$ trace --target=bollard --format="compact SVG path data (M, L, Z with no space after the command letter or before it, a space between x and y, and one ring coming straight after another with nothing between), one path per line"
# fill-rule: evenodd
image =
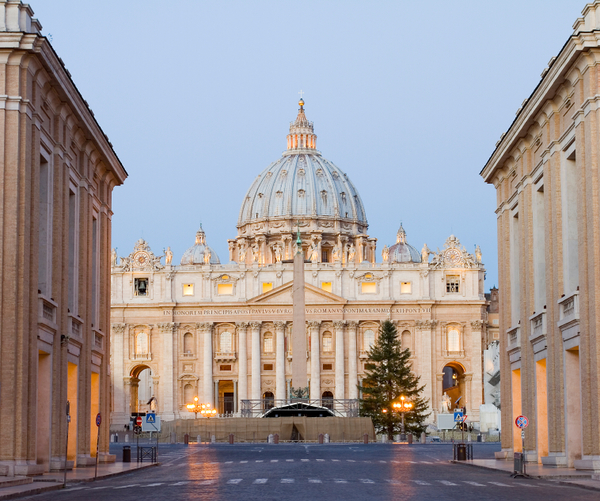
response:
M369 435L365 433L363 436L363 442L364 444L368 444L369 442Z
M197 435L197 443L200 444L201 442L201 435Z
M267 442L268 444L272 444L273 442L273 434L269 434L267 438Z
M234 444L234 434L229 434L229 444Z
M187 434L184 434L183 439L185 445L189 445L189 434L185 433Z
M397 434L395 435L394 436L394 442L399 442L400 440L400 436L401 435Z
M471 442L472 440L471 434L469 433L467 437L467 442Z
M330 436L327 432L324 436L324 443L330 443Z
M216 443L216 437L217 436L213 435L211 437L211 443L214 444Z
M426 442L426 436L425 432L422 432L421 435L420 440L421 444L425 444Z
M324 442L324 436L323 434L319 434L318 437L318 442L319 444L323 444Z
M129 435L127 434L125 434L125 442L128 443L129 441Z
M122 462L125 463L125 462L130 463L131 461L131 447L129 446L124 446L123 449L123 453Z
M176 433L177 432L171 432L170 435L170 442L171 444L175 444L177 442Z
M275 444L279 444L279 434L274 434L273 437L273 443Z
M410 434L408 436L408 443L410 446L413 442L413 436L414 435Z
M386 443L387 441L387 435L382 435L381 438L381 443Z

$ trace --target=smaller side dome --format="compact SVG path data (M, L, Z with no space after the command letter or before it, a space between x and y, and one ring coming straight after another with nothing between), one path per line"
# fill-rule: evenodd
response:
M397 242L389 248L389 263L407 263L411 262L418 263L422 262L420 252L411 245L406 242L406 232L401 224L397 234Z
M181 259L180 265L218 264L221 264L217 255L206 243L206 238L205 233L200 225L200 228L196 234L195 244L187 250L186 250Z

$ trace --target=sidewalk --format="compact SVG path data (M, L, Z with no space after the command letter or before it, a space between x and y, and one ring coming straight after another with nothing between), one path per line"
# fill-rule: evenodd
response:
M0 500L2 501L28 495L32 495L59 489L63 489L63 484L64 472L51 472L40 476L30 477L0 477ZM159 465L161 463L129 463L115 462L117 463L103 464L98 464L98 480L124 474L132 471L139 470ZM95 467L80 467L67 472L67 488L70 484L94 481Z
M600 478L593 479L599 476L590 472L563 467L549 467L533 463L526 463L526 473L533 478L554 481L560 484L567 485L576 485L583 488L600 491ZM489 459L483 459L479 460L459 461L453 460L452 463L468 466L505 472L508 474L512 474L514 470L513 465L513 461Z

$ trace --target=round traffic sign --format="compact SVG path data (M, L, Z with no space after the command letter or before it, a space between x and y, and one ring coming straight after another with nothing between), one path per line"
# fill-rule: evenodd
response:
M143 421L142 417L140 416L138 416L135 421L136 425L141 426Z
M527 417L520 415L515 420L515 422L516 426L522 429L526 428L527 427L529 422Z
M101 420L101 415L99 412L96 417L96 423L97 427L100 427L102 419Z

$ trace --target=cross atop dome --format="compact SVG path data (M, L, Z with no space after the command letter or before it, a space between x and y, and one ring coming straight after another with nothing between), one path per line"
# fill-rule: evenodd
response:
M401 222L400 227L397 233L397 243L401 243L404 244L406 243L406 232L403 227Z
M316 150L316 140L317 136L314 133L314 129L313 122L309 122L305 115L304 106L305 102L301 96L298 104L300 106L296 120L290 123L290 130L287 139L287 150L297 150L301 149ZM302 95L304 91L300 91L300 94Z

